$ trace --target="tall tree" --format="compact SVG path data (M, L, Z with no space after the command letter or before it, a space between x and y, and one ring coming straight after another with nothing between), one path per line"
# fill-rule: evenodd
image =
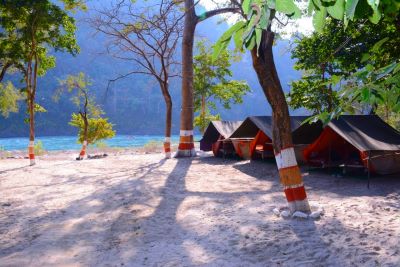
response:
M273 126L273 143L281 181L291 211L302 211L309 212L310 210L300 171L295 157L292 140L288 107L276 69L272 49L273 44L276 34L272 27L272 22L281 24L280 14L293 19L300 18L301 12L294 0L244 0L242 3L243 19L231 27L217 42L216 50L220 51L226 48L232 38L240 49L244 46L251 51L253 65L262 88L272 108ZM359 4L358 0L352 1L309 1L308 11L312 13L314 25L317 31L321 31L324 27L328 14L336 19L341 20L347 25L349 20L356 20L368 16L371 21L375 23L380 20L382 13L387 13L391 17L396 17L400 7L395 0L390 0L382 2L368 1L368 6Z
M34 128L34 117L36 104L35 99L37 88L37 82L38 76L43 76L48 69L55 66L55 58L49 55L49 49L54 49L58 51L66 51L74 55L79 51L75 37L75 20L68 14L68 10L81 5L81 1L65 0L64 5L47 0L28 0L22 1L4 0L0 8L0 24L3 30L7 32L7 36L12 36L20 46L19 68L23 75L25 86L24 91L26 95L29 117L30 136L29 151L30 165L35 165L34 144L35 135Z
M194 37L197 24L209 18L220 14L232 12L240 12L240 4L235 0L228 3L228 6L218 8L203 13L197 16L195 9L196 5L194 0L184 0L184 13L185 11L184 27L182 43L182 86L181 90L182 100L182 105L180 117L180 138L178 150L175 157L191 157L196 155L194 146L193 133L194 105L193 82L194 84L193 75L193 55Z
M176 59L176 51L177 45L181 38L182 28L182 15L179 9L178 2L170 0L161 0L159 4L153 5L127 0L112 4L111 9L98 11L100 16L93 20L93 24L97 30L105 34L113 41L108 48L109 53L116 58L133 62L135 69L112 80L113 83L118 80L134 74L141 74L148 75L154 78L158 83L164 98L166 107L165 137L164 148L166 158L171 158L171 149L170 145L172 118L172 100L169 91L170 80L175 77L179 76L180 65Z
M194 120L194 125L199 127L200 131L204 133L205 129L211 120L217 120L220 118L219 114L211 115L211 109L216 110L216 100L226 109L230 109L232 103L235 104L242 103L242 99L245 94L250 91L250 88L245 81L230 80L233 74L230 69L232 62L235 58L235 56L225 50L220 53L217 59L213 60L211 47L207 45L205 41L197 41L196 48L197 53L194 57L194 100L195 112L200 113Z

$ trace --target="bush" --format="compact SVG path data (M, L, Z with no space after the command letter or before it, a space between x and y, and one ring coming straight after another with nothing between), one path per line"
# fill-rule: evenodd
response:
M103 139L111 138L115 136L115 132L113 129L113 125L109 122L107 118L97 117L99 118L89 118L88 121L89 124L88 129L88 144L93 144ZM79 129L78 137L78 141L83 144L84 138L84 122L82 118L79 114L73 113L71 120L69 124Z
M43 148L43 144L42 141L39 141L35 143L34 147L34 151L35 155L39 155L38 156L45 154L47 151Z
M151 140L152 141L147 142L143 147L143 151L146 153L154 153L158 152L163 151L163 142Z

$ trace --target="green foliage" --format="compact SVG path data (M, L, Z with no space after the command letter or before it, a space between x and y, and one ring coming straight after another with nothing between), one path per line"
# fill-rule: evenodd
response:
M100 117L103 112L100 108L96 105L95 100L90 90L90 86L92 86L92 82L90 78L82 72L81 72L76 75L68 75L66 79L59 81L60 87L53 96L54 101L58 102L60 98L65 91L71 95L71 100L78 109L79 112L91 117Z
M194 98L195 112L199 112L200 117L195 118L194 124L202 130L203 130L210 120L216 117L210 113L210 109L216 110L216 100L226 109L230 109L232 103L237 104L242 102L243 96L251 90L245 81L228 80L232 77L232 72L230 71L231 63L234 58L228 51L224 50L219 53L217 58L213 58L212 51L210 47L206 45L204 41L199 41L196 46L197 50L197 54L194 58Z
M39 155L37 156L44 155L46 152L46 150L44 149L42 141L39 141L35 143L34 147L34 151L35 155Z
M15 113L19 111L18 101L22 99L23 98L20 92L15 88L11 82L7 82L6 86L5 84L0 83L0 113L2 116L7 118L9 115L9 113Z
M221 118L220 114L212 115L208 109L207 109L204 114L201 114L195 117L194 120L194 126L199 128L202 131L200 132L204 132L207 127L211 121L220 121L221 119Z
M330 112L338 105L339 101L338 96L336 91L332 90L331 85L326 82L323 82L320 76L316 75L310 75L308 76L303 76L301 80L297 81L293 81L291 84L291 91L287 96L287 100L290 107L294 109L305 108L310 111L314 114L318 114L325 111Z
M111 138L115 136L115 132L113 129L113 125L109 122L107 118L103 118L99 117L100 118L88 118L88 138L87 140L88 144L94 144L101 140ZM84 138L84 122L83 118L79 114L73 113L71 118L70 125L75 127L79 129L78 137L78 141L83 144Z
M295 69L303 71L302 80L293 82L291 91L288 96L289 104L293 109L304 107L314 113L331 112L341 103L341 108L335 110L350 112L353 106L346 104L363 101L367 99L350 97L350 94L358 94L356 88L363 84L367 84L368 88L372 88L370 82L357 78L351 77L361 70L364 70L363 75L368 75L368 69L389 64L400 55L400 33L393 23L382 21L377 25L367 21L362 24L352 22L345 28L343 23L329 19L322 32L317 32L308 37L304 37L296 41L296 45L292 52L292 58L296 59ZM340 89L339 84L345 85L350 81L351 87L346 94L340 93L341 102L336 91ZM370 67L366 68L369 63Z

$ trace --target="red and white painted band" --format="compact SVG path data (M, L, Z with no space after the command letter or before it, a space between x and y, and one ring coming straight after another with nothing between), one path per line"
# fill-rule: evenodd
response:
M180 136L192 136L193 134L193 130L180 130Z
M294 149L293 147L289 147L280 151L275 157L278 169L288 168L289 167L297 166L297 163Z
M165 137L165 143L170 143L171 142L171 138L169 137Z
M287 189L292 188L290 189L301 187L305 185L302 183L301 184L291 185L284 185L284 189Z

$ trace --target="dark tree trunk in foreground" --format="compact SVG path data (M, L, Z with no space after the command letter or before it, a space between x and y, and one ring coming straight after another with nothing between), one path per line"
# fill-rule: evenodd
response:
M182 44L182 102L180 122L180 138L178 150L175 156L178 157L189 157L196 156L194 145L193 134L194 103L193 92L193 50L195 30L198 23L213 16L225 13L239 12L240 7L229 7L208 11L198 17L195 12L195 4L194 0L185 0L185 13L184 28ZM235 1L235 5L239 3Z
M182 86L181 90L182 98L181 116L180 125L180 137L178 150L175 157L189 157L197 155L194 148L193 133L194 101L193 94L193 50L195 30L198 19L195 13L194 2L193 0L187 0L185 3L185 9L184 28L182 44Z
M291 212L298 211L309 212L310 209L304 187L300 170L297 164L292 140L290 119L288 107L282 87L275 67L272 48L274 39L274 32L264 30L258 56L256 47L251 51L253 66L257 74L258 79L266 97L272 108L273 144L281 182L284 187L284 190Z

